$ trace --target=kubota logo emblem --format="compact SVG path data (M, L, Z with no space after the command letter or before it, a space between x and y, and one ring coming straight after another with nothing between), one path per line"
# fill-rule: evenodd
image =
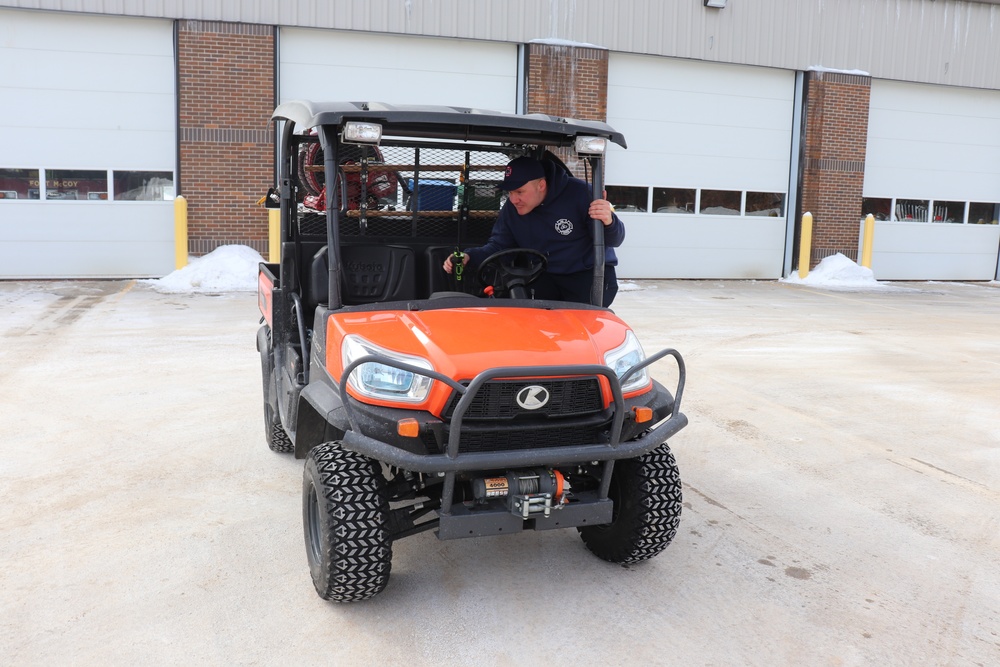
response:
M528 410L535 410L544 406L548 403L550 396L549 392L546 388L536 385L530 385L522 388L516 395L516 402L522 408Z

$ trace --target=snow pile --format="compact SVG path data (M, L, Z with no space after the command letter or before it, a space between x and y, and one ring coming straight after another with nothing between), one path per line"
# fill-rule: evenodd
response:
M618 292L633 291L640 291L648 288L630 280L618 280Z
M822 260L819 265L809 272L805 279L800 279L797 270L787 277L781 280L782 282L838 289L867 289L876 288L880 286L871 269L860 266L842 254L838 253Z
M217 248L206 256L193 258L188 265L159 279L143 281L158 291L169 293L194 292L254 292L257 288L258 264L264 260L258 252L248 246L238 245L226 245Z

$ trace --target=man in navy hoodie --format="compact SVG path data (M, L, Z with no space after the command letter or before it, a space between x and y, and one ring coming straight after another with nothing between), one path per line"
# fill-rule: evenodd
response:
M625 236L625 227L606 199L593 199L590 184L569 175L551 160L539 161L529 157L518 157L508 164L501 188L508 192L508 201L501 209L488 242L483 246L465 250L464 263L475 266L496 252L511 248L528 248L540 251L547 257L547 271L531 286L537 299L551 299L590 303L593 276L594 248L591 219L600 220L604 226L605 261L603 306L610 306L618 290L615 269L617 258L613 248L620 246ZM454 268L450 257L444 261L444 270L450 274Z

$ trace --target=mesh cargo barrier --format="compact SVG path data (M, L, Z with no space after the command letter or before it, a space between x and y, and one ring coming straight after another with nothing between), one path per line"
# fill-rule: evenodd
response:
M499 146L478 146L473 150L444 145L440 148L397 145L385 139L380 146L344 146L342 152L338 192L341 207L337 217L340 237L347 243L351 237L409 238L431 243L478 245L487 240L506 195L498 188L507 162L518 153ZM323 152L313 137L307 137L300 147L296 177L300 198L296 227L301 237L326 237L325 207L327 194L323 172Z

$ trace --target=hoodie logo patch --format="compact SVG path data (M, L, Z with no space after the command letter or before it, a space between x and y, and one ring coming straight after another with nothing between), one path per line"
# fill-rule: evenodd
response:
M572 232L574 227L572 222L567 219L559 219L555 224L555 231L564 236L568 235Z

